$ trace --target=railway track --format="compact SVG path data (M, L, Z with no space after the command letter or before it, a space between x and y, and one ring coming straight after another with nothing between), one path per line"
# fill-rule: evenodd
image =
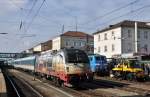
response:
M95 80L91 83L88 83L88 82L84 84L80 85L80 87L79 88L75 88L71 89L73 88L61 87L56 87L59 89L63 91L65 91L70 94L76 97L111 97L109 96L114 97L120 97L118 96L117 96L113 93L109 92L109 93L106 91L101 91L101 89L113 89L111 90L115 89L114 90L116 89L124 91L133 92L136 94L136 93L141 94L143 94L137 97L150 97L149 96L148 92L150 91L144 92L147 90L144 90L134 89L127 86L130 84L126 84L117 82L113 82L107 81L108 82L101 80ZM42 81L41 82L48 87L52 85L54 88L55 86L55 84L54 83L50 81L36 76L36 80ZM25 72L21 72L17 74L22 76L22 78L27 78L29 79L28 77L30 76L30 80L31 79L33 79L33 77L34 76L29 75L29 73ZM134 96L136 97L138 96Z
M100 79L97 79L95 83L96 84L104 85L117 88L123 90L134 92L140 94L142 95L140 96L149 97L150 97L150 89L146 88L148 89L144 89L141 87L140 86L144 85L145 86L149 86L150 88L150 86L149 82L143 83L139 82L135 82L131 81L133 82L127 81L121 81L113 79L107 78L106 79L104 78ZM105 83L106 84L101 84L101 83Z
M71 97L110 97L110 94L103 92L104 93L101 92L97 93L93 91L92 92L92 87L95 88L95 86L89 87L88 88L88 84L85 88L84 86L82 87L75 88L61 87L57 87L59 90L65 91L70 94L74 96ZM36 80L38 80L42 82L43 83L45 83L43 84L47 86L48 87L52 87L50 86L56 87L55 84L51 81L41 78L38 76L36 76ZM22 72L26 74L22 74L21 72L17 75L22 75L19 77L24 78L32 79L34 78L30 75L29 74L30 73L24 72ZM100 86L96 88L102 87L103 86ZM113 95L112 93L111 96ZM28 77L27 76L28 74ZM29 77L30 76L30 78Z
M44 97L31 86L26 82L23 80L19 79L12 75L10 75L10 73L6 71L5 70L5 74L4 72L7 87L7 91L8 91L7 97Z
M23 93L22 94L22 90L21 92L20 90L17 86L13 79L4 73L4 77L6 82L7 92L7 97L25 97Z
M94 78L98 79L107 80L117 82L128 84L137 84L150 85L150 79L146 81L140 81L142 82L138 81L132 80L134 81L124 80L115 78L107 77L109 76L105 77L99 77L97 76Z

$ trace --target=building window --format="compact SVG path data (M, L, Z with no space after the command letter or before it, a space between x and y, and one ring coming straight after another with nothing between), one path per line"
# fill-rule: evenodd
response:
M112 51L115 51L115 46L116 45L112 44Z
M107 40L107 33L105 33L104 36L104 40Z
M128 43L128 52L131 52L132 51L132 47L131 43Z
M149 51L148 50L148 46L149 45L145 44L144 47L145 52Z
M74 42L74 46L76 46L76 42Z
M140 31L138 29L137 36L139 39L140 37Z
M98 48L98 52L100 53L101 52L101 48L99 46Z
M98 35L98 41L100 41L100 35Z
M137 44L138 53L139 52L141 51L141 47L140 44Z
M148 32L146 31L144 31L144 38L147 39L148 37Z
M79 46L82 46L82 42L79 42Z
M114 31L112 31L112 36L114 36Z
M67 40L66 42L66 46L69 46L69 42Z
M86 45L86 42L83 42L81 43L83 47L84 46Z
M107 52L107 46L104 46L104 52Z
M132 35L131 30L128 30L128 37L132 37Z

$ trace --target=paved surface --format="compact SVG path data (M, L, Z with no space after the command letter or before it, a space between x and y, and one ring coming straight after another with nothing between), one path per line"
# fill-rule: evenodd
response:
M142 83L131 82L123 80L122 82L115 80L116 83L117 82L127 84L128 84L128 87L135 88L137 88L145 90L150 90L150 84L144 84L144 81L143 83L141 82ZM97 77L97 79L101 79L105 81L106 80L108 80L106 78L102 77ZM115 81L113 80L109 79L110 81Z
M108 88L106 89L97 89L97 90L111 93L117 95L115 96L124 97L134 97L139 95L139 94L131 92L121 90L112 88Z
M10 73L11 71L17 78L22 79L28 83L35 89L43 95L43 97L74 97L72 95L64 91L60 90L59 89L48 84L40 81L41 80L35 79L37 80L33 80L33 77L24 73L14 70L13 73L10 69Z
M5 81L3 74L2 73L0 68L0 97L7 97L7 93Z

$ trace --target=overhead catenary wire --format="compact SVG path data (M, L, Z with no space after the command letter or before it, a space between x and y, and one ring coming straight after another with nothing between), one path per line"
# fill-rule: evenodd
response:
M143 9L146 8L150 7L150 5L145 5L141 7L134 10L132 10L126 13L121 15L108 20L108 21L105 22L97 25L93 28L89 28L89 29L93 29L98 26L108 24L106 23L112 22L112 21L120 18L132 13L134 13Z
M46 0L43 0L43 1L37 11L33 17L25 30L24 34L25 33L27 32L34 21L35 19L38 15L40 11L40 10L42 7L45 1Z
M34 0L34 1L31 7L24 20L23 21L21 19L20 26L20 31L22 27L21 25L24 25L26 20L25 20L28 16L29 17L33 10L37 2L37 0Z
M35 37L37 35L29 35L27 36L25 35L28 30L34 21L34 20L37 16L45 1L46 0L43 0L42 4L40 6L35 14L27 26L28 27L24 30L23 34L25 34L21 36L20 39L21 39L20 42L21 44L21 40L22 40L27 37ZM33 9L37 1L38 0L35 0L35 1L32 6L28 14L26 15L29 16ZM21 24L20 23L20 25L21 25ZM24 44L24 43L23 42L23 44Z
M118 8L114 9L109 12L102 14L104 15L98 16L95 18L83 23L79 24L80 25L85 25L86 23L86 25L95 21L98 19L103 18L106 16L113 14L113 13L128 7L129 6L134 4L140 1L141 0L137 0L133 1L129 3Z

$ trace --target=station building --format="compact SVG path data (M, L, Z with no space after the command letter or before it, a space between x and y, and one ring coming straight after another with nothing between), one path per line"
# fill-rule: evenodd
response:
M58 50L62 48L75 48L80 49L85 51L89 54L93 53L94 51L94 44L93 40L94 42L94 37L91 35L87 34L83 32L75 31L68 31L56 37L52 40L52 44L53 44L52 46L52 50Z
M126 20L121 22L110 26L106 28L101 30L94 33L94 53L104 55L106 55L106 57L110 58L114 56L119 55L133 56L137 54L150 54L150 26L147 22L133 21Z
M35 46L34 46L31 48L24 51L26 53L39 53L53 49L52 48L52 40L48 40L48 41L41 43L40 43Z

